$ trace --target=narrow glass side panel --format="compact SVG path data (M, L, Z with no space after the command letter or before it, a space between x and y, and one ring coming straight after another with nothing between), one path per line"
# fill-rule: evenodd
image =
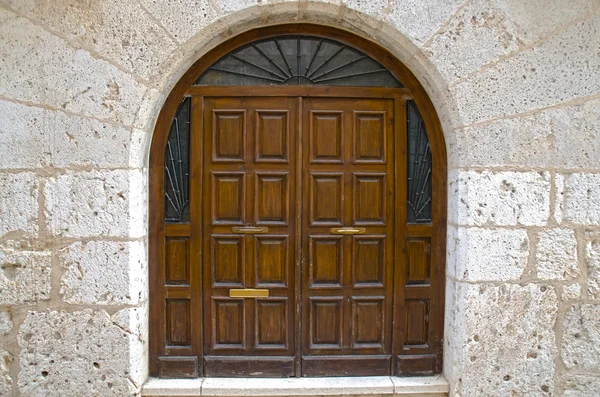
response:
M413 101L408 100L407 103L407 143L408 147L407 168L407 223L412 224L432 223L432 188L431 184L432 174L432 159L429 141L422 116Z
M189 222L189 160L190 138L190 110L191 102L189 97L183 99L172 121L168 139L165 150L165 172L164 181L165 203L165 222L172 223L185 223Z

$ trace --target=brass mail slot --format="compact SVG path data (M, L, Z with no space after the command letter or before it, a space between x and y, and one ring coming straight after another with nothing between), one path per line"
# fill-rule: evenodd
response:
M269 289L229 289L229 296L233 298L252 298L265 297L269 297Z
M366 233L366 229L361 227L342 227L338 228L331 228L329 233L336 234L352 235L357 234L364 234Z
M244 227L233 227L232 230L235 233L256 234L263 234L268 232L268 228L266 227L242 226Z

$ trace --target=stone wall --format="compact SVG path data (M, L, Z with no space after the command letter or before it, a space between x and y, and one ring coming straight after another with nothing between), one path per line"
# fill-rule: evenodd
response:
M136 396L147 375L147 178L148 151L155 119L171 87L195 60L224 39L253 27L297 21L310 21L340 27L369 38L388 48L415 73L430 95L442 121L449 155L448 261L444 373L455 396L597 396L600 389L600 2L596 0L376 0L314 1L223 0L0 0L0 396Z

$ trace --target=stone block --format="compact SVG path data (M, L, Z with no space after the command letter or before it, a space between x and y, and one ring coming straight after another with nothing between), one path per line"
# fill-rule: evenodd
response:
M4 311L0 311L0 335L5 335L9 333L13 327L12 316L11 312L6 310L2 310Z
M449 174L449 189L450 193L449 212L449 220L460 225L494 225L511 226L515 225L534 226L546 225L549 217L550 203L550 172L526 172L454 171Z
M580 370L600 372L600 304L595 304L577 303L572 306L566 314L563 323L563 334L561 351L562 361L567 368Z
M500 229L466 228L458 227L453 237L448 239L448 262L447 266L449 274L454 274L458 280L479 281L502 281L519 280L528 263L529 249L529 239L525 230Z
M577 300L581 298L581 285L576 283L572 284L566 284L562 286L562 292L561 299L564 300Z
M600 168L600 100L591 100L582 104L550 108L538 113L494 121L490 123L478 124L456 131L456 150L459 154L458 161L460 166L510 166L531 167L584 168Z
M460 317L465 323L463 342L458 344L457 348L462 350L464 355L461 378L462 396L549 396L553 394L554 361L557 353L554 330L558 309L557 295L552 287L534 284L520 285L464 285L465 292L462 312Z
M128 125L132 124L146 87L129 74L103 60L95 58L87 51L74 49L64 40L26 19L18 17L13 13L3 8L0 11L0 37L6 37L0 43L0 95L19 100L33 102L76 113L103 119L108 119ZM65 14L62 8L54 13L58 19Z
M600 299L600 232L586 232L585 258L585 262L587 269L587 290L588 294L591 299Z
M33 237L37 236L39 229L37 222L38 213L39 182L33 173L26 172L14 174L0 173L0 238L11 232L18 232L24 236Z
M600 377L591 375L567 375L562 379L561 384L562 397L597 397L600 390Z
M91 241L86 243L76 242L58 251L58 262L65 270L61 282L60 292L66 302L74 304L136 304L146 299L145 288L147 274L144 243L140 242Z
M140 237L145 231L145 215L144 198L146 194L143 172L136 170L114 170L108 171L71 172L47 180L45 191L46 201L45 210L48 228L54 235L67 237L100 236L127 237Z
M561 177L563 178L559 183L557 175L557 185L561 184L562 190L557 191L557 195L561 196L557 203L556 213L560 213L557 217L563 221L570 222L581 225L600 225L600 173L574 173Z
M541 44L518 53L487 68L452 87L450 87L464 125L526 112L539 108L549 106L581 96L596 95L600 89L600 57L588 55L595 52L600 44L600 16L596 16L576 24L553 36Z
M580 272L578 265L577 248L577 242L574 231L569 229L550 229L539 232L538 237L536 256L538 278L546 280L565 280L574 278L578 276Z
M51 256L50 252L16 251L17 252L0 250L0 305L29 304L50 299L51 281Z
M13 382L12 378L10 374L10 368L12 361L12 357L10 353L4 350L0 350L0 396L9 396L11 392Z
M86 309L82 311L70 312L60 311L28 312L19 331L18 340L20 348L19 362L21 367L18 382L18 386L22 395L51 397L70 396L136 396L143 380L138 371L145 369L141 361L146 359L142 352L144 340L134 327L129 327L123 320L132 320L132 315L135 309L124 309L111 316L104 310L94 311Z

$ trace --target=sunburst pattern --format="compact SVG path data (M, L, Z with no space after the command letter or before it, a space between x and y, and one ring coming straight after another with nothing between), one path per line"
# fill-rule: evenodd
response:
M432 159L429 141L422 117L413 101L408 100L407 103L408 158L407 169L408 180L407 178L407 219L408 223L431 223L432 217L432 187L431 183L432 169Z

